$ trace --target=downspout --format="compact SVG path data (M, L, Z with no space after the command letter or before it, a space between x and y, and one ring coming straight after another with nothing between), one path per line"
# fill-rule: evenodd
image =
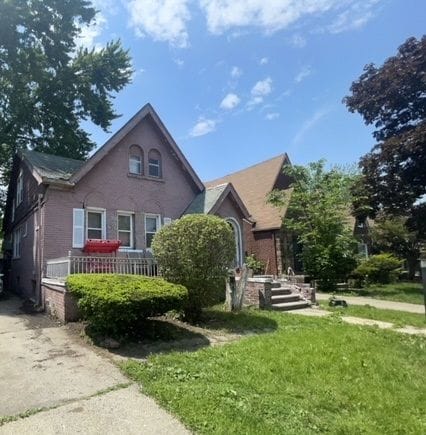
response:
M39 193L37 201L37 210L36 217L37 215L36 236L36 290L37 293L36 298L36 304L44 310L44 301L41 294L42 265L42 248L41 244L42 238L41 234L43 229L42 214L41 210L42 204L43 194Z
M275 269L277 273L276 275L278 276L278 261L277 257L276 242L276 233L277 232L273 231L273 241L274 253L275 265Z

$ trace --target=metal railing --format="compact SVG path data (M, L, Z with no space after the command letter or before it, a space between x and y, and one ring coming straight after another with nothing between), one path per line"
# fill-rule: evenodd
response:
M130 258L122 257L80 256L69 256L46 261L46 271L45 278L64 280L69 274L86 273L105 273L124 274L141 275L153 277L159 276L159 270L155 259L151 257Z

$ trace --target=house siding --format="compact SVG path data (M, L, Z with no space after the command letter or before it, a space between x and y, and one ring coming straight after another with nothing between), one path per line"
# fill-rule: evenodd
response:
M139 124L93 168L77 184L72 190L65 191L52 188L48 188L45 216L45 233L44 260L64 256L70 250L75 254L81 253L80 249L72 249L72 209L96 207L106 209L106 239L117 239L117 210L133 212L135 216L135 249L142 249L146 248L145 241L144 214L148 213L176 219L180 217L199 191L179 161L172 153L170 147L151 119L147 117ZM147 156L150 149L155 148L161 153L163 179L154 179L144 176L128 175L128 151L130 146L136 144L144 151L144 170L146 175L148 168Z

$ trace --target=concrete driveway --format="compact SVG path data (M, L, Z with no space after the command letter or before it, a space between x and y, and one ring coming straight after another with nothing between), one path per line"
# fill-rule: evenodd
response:
M140 393L137 386L130 383L114 364L107 359L95 353L92 348L68 332L66 327L41 314L33 315L24 314L20 310L21 301L15 297L0 302L0 425L9 416L14 420L0 426L0 434L73 434L77 433L92 434L106 433L113 434L179 434L188 433L181 423L164 411L153 401Z

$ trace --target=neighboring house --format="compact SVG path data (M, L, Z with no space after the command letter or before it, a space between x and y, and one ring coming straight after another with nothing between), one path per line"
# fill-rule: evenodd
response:
M14 159L4 221L5 253L8 260L7 285L12 289L37 302L41 302L41 280L46 272L46 261L67 256L70 251L74 255L83 255L82 250L87 239L121 239L121 251L144 252L150 249L152 238L159 228L189 212L211 213L226 218L234 230L237 248L235 264L242 265L244 255L243 222L249 219L249 213L231 184L213 189L206 189L150 104L144 107L100 148L92 157L85 162L31 151L20 151Z
M291 162L286 154L282 154L276 157L231 174L205 183L208 190L224 183L231 183L247 208L251 216L251 222L245 221L244 226L244 238L246 254L254 254L257 259L265 263L267 274L280 275L287 272L288 267L300 272L302 267L295 254L298 248L293 237L282 230L282 221L285 214L285 210L273 206L267 202L267 195L275 189L289 189L290 179L283 172L283 167Z

